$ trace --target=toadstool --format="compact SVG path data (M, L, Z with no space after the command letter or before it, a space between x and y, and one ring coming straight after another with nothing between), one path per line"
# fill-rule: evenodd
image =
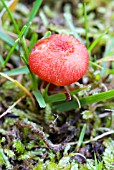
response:
M48 82L58 86L63 86L68 85L77 81L83 77L83 76L86 72L88 68L89 57L88 52L85 46L78 40L72 36L67 35L63 34L54 34L47 38L39 40L35 45L29 57L29 61L28 62L31 72L35 73L37 75L42 79Z

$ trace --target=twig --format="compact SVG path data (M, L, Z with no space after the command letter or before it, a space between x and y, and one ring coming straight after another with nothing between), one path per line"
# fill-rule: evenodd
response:
M84 144L90 143L91 142L96 141L105 137L106 136L113 134L114 134L114 130L112 130L107 132L106 132L90 140L84 142Z
M9 111L14 107L22 100L26 97L24 96L23 96L20 98L15 102L14 103L14 104L7 109L1 116L0 114L0 118L1 118L7 114L8 114Z
M35 102L33 97L31 93L20 83L16 80L15 80L7 75L1 72L0 71L0 75L13 82L25 92L31 99L35 107Z
M103 138L106 136L113 134L114 134L114 130L110 130L110 131L104 133L94 138L87 141L84 141L83 144L87 144L91 142L94 142ZM77 141L73 142L70 142L67 144L71 145L75 145L79 142Z
M114 57L108 57L108 56L102 59L98 60L97 59L97 63L107 62L114 61Z
M81 104L77 96L75 95L73 95L74 98L77 102L80 110L81 107Z
M45 143L49 148L50 149L54 151L59 151L63 150L66 145L68 142L69 141L75 136L75 133L73 133L73 134L68 136L62 143L58 144L54 144L49 140L47 138L45 133L41 130L37 128L32 124L21 121L17 121L16 124L22 126L20 127L25 127L23 128L27 127L28 128L33 132L37 134L42 138Z
M13 82L19 87L30 97L32 97L31 93L21 84L16 80L15 80L7 75L1 72L0 71L0 75Z

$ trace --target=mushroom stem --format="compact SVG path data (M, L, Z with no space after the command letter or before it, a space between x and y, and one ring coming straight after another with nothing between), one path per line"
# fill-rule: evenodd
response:
M40 91L42 94L43 90L45 84L45 81L42 81L40 87Z
M71 100L71 97L70 92L68 86L64 86L65 90L66 90L65 94L66 96L66 100L69 101Z

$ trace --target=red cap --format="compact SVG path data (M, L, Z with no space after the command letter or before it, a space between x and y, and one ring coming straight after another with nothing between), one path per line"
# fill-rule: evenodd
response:
M36 74L42 79L48 82L58 86L63 86L68 85L77 81L85 74L88 68L89 57L88 52L86 48L80 41L73 37L68 35L62 34L54 34L47 38L39 40L35 45L29 57L29 65L31 72L35 73Z

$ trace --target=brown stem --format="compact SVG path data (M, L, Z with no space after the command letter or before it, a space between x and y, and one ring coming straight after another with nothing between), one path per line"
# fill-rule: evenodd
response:
M69 101L71 100L71 97L70 92L68 88L68 86L64 86L64 87L66 91L65 96L66 94L66 100Z

